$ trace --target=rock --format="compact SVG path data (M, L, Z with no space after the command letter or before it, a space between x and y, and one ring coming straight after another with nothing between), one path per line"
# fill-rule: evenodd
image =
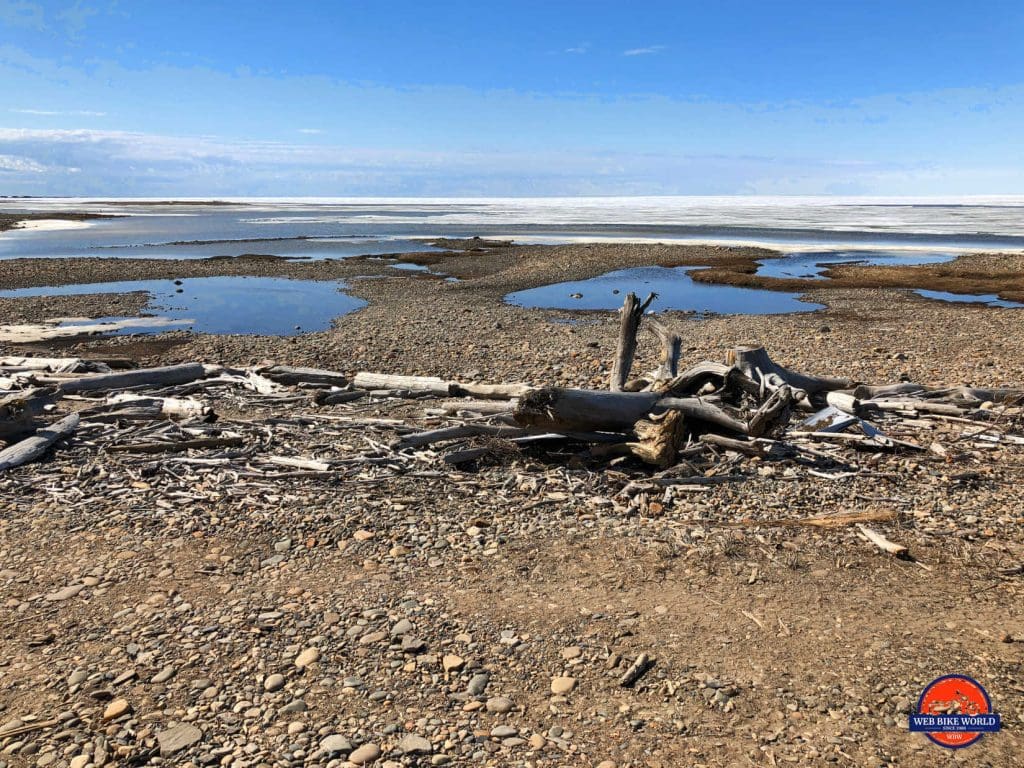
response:
M415 637L403 637L401 647L403 652L413 654L421 652L427 647L427 643L422 639Z
M561 653L563 659L568 661L580 657L582 654L582 649L578 646L569 646L571 647L564 648Z
M348 761L356 765L365 765L374 761L380 756L381 752L380 748L376 744L368 743L360 746L349 754Z
M408 734L401 739L396 748L403 754L430 754L433 750L433 746L429 740L417 734Z
M69 768L83 768L91 762L91 755L85 754L81 754L71 759L69 763Z
M285 677L281 674L270 674L264 681L263 686L265 691L270 692L274 692L279 690L285 686Z
M512 710L515 706L513 701L506 697L492 697L487 700L486 704L486 708L488 712L503 714Z
M152 683L159 684L167 682L175 675L176 671L175 667L171 666L167 666L154 676L151 680Z
M476 696L483 694L489 682L489 673L480 673L473 676L468 685L467 690L469 694Z
M283 715L294 714L306 711L308 706L303 699L295 699L280 708L279 713Z
M166 757L188 748L200 741L203 735L200 729L190 724L179 724L162 731L158 731L156 736L161 756Z
M537 733L533 733L528 740L528 742L532 748L536 750L544 747L546 743L546 738L542 735Z
M444 654L442 661L442 665L445 672L456 671L460 670L465 664L465 660L460 656L452 654Z
M572 677L560 676L552 679L551 686L551 693L557 695L565 695L572 692L576 686L576 679Z
M360 529L353 534L353 538L358 541L366 541L374 538L374 533L368 530Z
M320 657L320 651L315 648L307 648L298 655L295 660L295 666L301 669L303 669L318 661Z
M51 602L65 601L74 597L86 588L86 584L75 584L45 595L44 600Z
M490 736L497 738L506 738L516 736L518 733L518 729L512 726L506 725L498 725L491 729Z
M617 768L617 764L613 761L609 760L605 760L597 764L596 768Z
M330 734L320 741L320 750L330 755L335 755L352 752L352 746L348 739L340 734Z
M392 626L390 633L392 637L398 637L408 633L414 629L414 626L410 620L406 619L402 619Z
M131 711L132 707L126 698L119 698L110 702L104 711L103 716L103 720L113 720Z
M69 687L82 684L88 678L89 674L86 670L81 669L77 669L68 677L67 683Z

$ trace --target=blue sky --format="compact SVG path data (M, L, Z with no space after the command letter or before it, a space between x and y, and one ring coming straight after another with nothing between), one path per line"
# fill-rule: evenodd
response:
M144 195L334 195L821 194L1024 194L1024 3L1018 2L813 2L320 2L120 2L0 0L0 194Z

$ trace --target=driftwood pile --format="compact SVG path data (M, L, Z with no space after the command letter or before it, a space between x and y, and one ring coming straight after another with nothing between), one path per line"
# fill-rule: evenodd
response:
M179 463L227 468L244 477L349 477L353 467L387 467L389 472L439 473L438 458L455 467L516 454L534 445L574 466L611 466L623 470L619 498L677 490L682 492L746 478L734 469L746 457L799 463L813 476L833 480L859 472L850 452L929 452L943 457L947 447L905 440L907 428L941 421L963 424L975 443L1024 444L1024 439L1004 427L1022 413L1023 389L931 388L905 382L878 386L793 372L773 361L762 346L742 346L729 351L725 362L703 362L679 371L681 337L654 317L643 315L648 305L630 293L622 310L619 344L607 390L448 381L440 378L361 372L352 377L338 372L270 364L247 369L192 363L136 370L127 359L0 358L0 446L0 473L38 459L67 436L86 433L88 446L108 456L137 456L159 468ZM655 334L662 352L659 368L645 376L629 378L641 325ZM333 459L323 436L329 428L364 429L363 452ZM402 405L401 418L380 418L380 410ZM211 403L216 399L236 414L217 414ZM270 415L248 419L248 413L269 406ZM275 431L290 430L287 440L274 439Z

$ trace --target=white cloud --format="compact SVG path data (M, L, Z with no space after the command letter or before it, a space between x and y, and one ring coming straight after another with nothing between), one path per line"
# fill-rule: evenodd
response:
M590 47L588 43L584 43L573 47L566 48L564 52L570 54L575 54L580 55L588 53Z
M36 174L46 172L47 167L31 159L17 156L0 154L0 173L32 173Z
M654 45L650 46L630 49L623 51L623 55L633 57L631 56L651 55L656 54L666 49L666 46L662 45Z
M106 116L107 112L88 110L53 110L31 109L20 109L12 108L9 112L35 116L70 116L101 117Z
M302 134L315 135L323 134L325 131L321 129L315 128L299 128L298 132Z

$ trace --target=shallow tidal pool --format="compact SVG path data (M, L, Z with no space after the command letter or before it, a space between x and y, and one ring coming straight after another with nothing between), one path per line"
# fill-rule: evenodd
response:
M617 270L588 280L563 282L512 293L505 297L508 303L527 308L585 310L611 310L620 308L627 293L632 292L643 298L651 292L659 295L650 307L656 310L691 311L700 314L778 314L822 310L823 305L800 301L799 294L694 282L687 273L692 267L651 267Z
M17 289L0 291L0 298L126 293L144 291L152 297L142 312L168 321L151 327L133 326L115 333L154 333L174 329L191 329L197 332L215 334L291 335L329 329L333 318L353 312L365 306L367 302L341 292L347 285L338 281L313 281L282 278L242 277L220 277L190 278L179 280L146 280ZM122 320L126 318L102 318L93 322Z

